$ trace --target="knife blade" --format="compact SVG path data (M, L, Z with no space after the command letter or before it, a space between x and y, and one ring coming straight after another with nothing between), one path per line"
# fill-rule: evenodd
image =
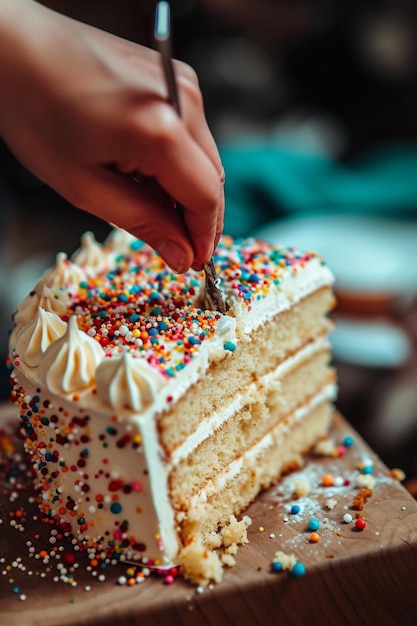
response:
M180 118L182 118L180 102L171 51L171 25L170 4L165 0L157 2L155 14L154 37L157 48L161 55L162 65L168 91L168 97L169 101ZM201 306L210 310L217 310L225 314L229 308L224 294L220 288L220 280L217 275L212 257L209 262L204 264L205 280L204 293L201 298ZM176 208L182 213L182 208L177 204Z

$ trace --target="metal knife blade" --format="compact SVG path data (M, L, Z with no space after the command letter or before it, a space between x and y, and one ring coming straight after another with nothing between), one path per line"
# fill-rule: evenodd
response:
M169 100L179 117L181 117L181 109L171 51L171 31L170 4L165 0L157 1L155 16L154 38L157 48L160 52L164 74L167 85ZM219 286L220 282L216 272L212 258L209 262L204 265L205 279L205 292L201 299L204 307L210 310L217 310L224 313L229 309L224 295ZM177 204L177 210L181 211L181 207Z

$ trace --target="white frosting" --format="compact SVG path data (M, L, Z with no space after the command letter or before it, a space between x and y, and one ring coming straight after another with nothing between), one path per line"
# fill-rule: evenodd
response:
M74 253L71 258L72 262L84 268L87 275L88 276L92 277L103 271L109 267L109 258L105 253L101 244L97 242L93 233L88 231L81 236L81 246Z
M38 290L27 296L24 299L19 305L17 310L14 316L14 320L16 329L20 329L33 319L36 315L39 307L49 312L59 315L63 315L67 312L70 300L66 291L51 288L44 284Z
M94 382L96 368L104 357L104 352L99 343L78 328L76 316L72 316L68 322L65 334L60 338L53 342L42 356L39 364L38 373L40 380L44 382L50 391L57 394L64 394L77 392L88 387Z
M25 326L20 331L17 337L16 346L16 350L20 357L28 366L34 367L38 366L42 355L51 344L59 338L66 332L67 324L60 319L55 313L44 310L39 306L36 316Z
M206 502L208 498L224 490L230 480L240 472L244 464L249 463L256 465L256 460L263 451L272 445L277 438L281 437L291 429L294 424L300 421L315 408L325 401L333 401L336 396L337 388L335 384L328 384L322 391L318 393L306 404L296 409L292 415L284 422L280 422L273 431L267 434L256 444L249 449L240 457L230 463L227 471L220 474L206 484L205 488L191 498L191 508L198 510L200 504Z
M293 271L289 269L284 274L279 284L271 288L267 296L252 301L249 310L246 305L236 299L234 295L226 292L226 297L238 321L238 325L246 334L250 334L253 330L283 311L289 309L296 303L314 291L324 286L333 285L334 277L331 271L317 258L311 258L304 268ZM224 288L227 289L227 283Z
M78 291L79 284L86 279L86 272L80 267L70 261L65 253L61 252L56 255L56 262L54 266L45 271L45 272L35 287L36 292L40 291L44 284L46 285L55 291L63 289L71 293L74 293Z
M137 238L124 229L118 227L114 227L105 240L103 246L116 254L124 254L128 253L131 245Z
M127 351L123 351L121 356L104 359L99 365L96 371L97 396L104 402L112 407L117 413L126 409L140 412L153 403L164 384L164 378L160 372L153 368L143 358L135 358Z

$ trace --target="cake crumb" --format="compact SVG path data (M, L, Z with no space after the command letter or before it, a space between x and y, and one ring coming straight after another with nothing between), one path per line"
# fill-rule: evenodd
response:
M297 557L293 554L287 554L281 551L277 551L274 556L273 563L280 563L283 570L291 570L297 562Z
M328 499L326 502L326 507L330 510L331 510L336 506L338 501L337 500L333 498L334 499Z
M311 490L311 486L307 481L300 478L295 478L293 482L294 486L294 491L295 495L299 498L305 497L309 494Z
M234 557L231 555L226 553L222 555L221 560L223 564L229 567L233 567L236 565L236 561Z
M406 477L406 475L404 471L402 469L398 468L392 468L389 473L392 478L399 481L404 481Z
M230 516L229 524L223 527L221 531L221 536L222 544L227 547L233 544L241 544L248 543L247 533L248 523L249 518L246 516L240 521L237 520L235 516Z
M372 495L373 491L370 489L366 487L360 490L360 491L355 498L354 498L352 507L356 510L362 511L367 501Z
M318 442L314 448L314 454L321 456L334 456L336 450L336 446L334 440L330 438L326 438Z
M182 574L192 582L204 586L206 586L211 580L218 583L222 580L222 564L216 551L209 550L202 542L196 540L184 547L179 554L179 558Z
M238 546L235 542L234 544L232 544L226 548L225 549L225 553L228 554L232 555L236 555L238 550Z
M366 488L372 491L374 489L376 481L374 477L370 474L361 474L355 478L355 483L357 486L362 488Z

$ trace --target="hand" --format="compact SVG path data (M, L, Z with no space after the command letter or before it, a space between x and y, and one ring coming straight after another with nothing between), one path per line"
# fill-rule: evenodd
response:
M65 17L29 0L3 0L0 4L0 78L3 89L0 116L0 133L19 160L33 173L74 205L126 229L155 248L174 270L182 272L191 266L198 270L210 257L223 229L224 198L221 160L205 119L201 94L195 72L184 63L174 61L183 115L181 120L167 101L167 94L159 53ZM175 210L175 201L182 205L182 214ZM130 175L134 171L136 182Z

